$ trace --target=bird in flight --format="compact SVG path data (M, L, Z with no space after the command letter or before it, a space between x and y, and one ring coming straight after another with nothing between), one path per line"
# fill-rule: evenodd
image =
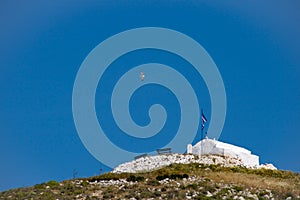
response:
M141 81L144 81L145 77L145 75L142 71L140 74Z

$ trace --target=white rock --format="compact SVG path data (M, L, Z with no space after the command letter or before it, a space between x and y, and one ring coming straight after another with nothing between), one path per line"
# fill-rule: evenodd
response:
M273 170L277 170L277 168L272 164L271 164L265 163L267 164L263 164L258 167L259 168L269 169Z
M208 190L206 196L209 197L213 196Z
M167 166L173 163L179 163L183 164L196 163L207 165L215 164L219 164L222 166L226 167L241 166L245 166L247 167L240 158L227 156L210 155L206 155L202 156L198 159L193 155L174 154L170 154L168 155L162 155L150 156L131 161L132 162L127 162L120 165L113 170L113 173L120 173L125 172L132 173L144 171L150 171L161 168L162 167Z

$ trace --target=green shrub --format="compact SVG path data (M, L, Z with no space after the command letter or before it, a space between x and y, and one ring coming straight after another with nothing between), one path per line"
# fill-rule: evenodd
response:
M188 187L186 188L190 188L194 190L197 190L198 186L196 183L193 183L186 186Z
M161 184L157 181L159 180L151 179L148 181L147 180L147 184L151 186L157 186Z
M195 199L200 200L212 200L216 199L212 197L207 197L206 194L200 194L202 193L198 194L198 197L197 195Z
M173 180L186 178L190 177L186 174L175 174L167 175L169 174L165 174L163 175L159 175L155 178L159 181L163 180L167 178L168 178Z
M293 200L294 196L293 193L289 192L288 191L285 195L285 199L289 197L291 197Z
M205 184L204 186L204 190L206 191L210 191L208 192L212 193L216 191L216 188L210 184Z
M52 180L46 183L46 185L47 185L52 189L54 189L60 186L60 184L56 181Z
M237 191L237 192L242 191L243 191L243 187L241 186L233 186L233 189Z
M206 182L210 182L211 180L208 178L204 178L205 183Z
M146 179L142 176L138 176L130 175L126 180L126 181L131 182L140 182L145 180Z
M149 190L145 190L141 192L140 195L141 198L148 198L152 197L152 192L148 191Z
M157 191L156 191L153 193L154 197L160 197L161 196L161 192Z
M110 193L107 193L103 195L103 199L110 199L114 197L114 195Z
M124 179L124 178L126 179L129 175L130 174L126 173L117 174L109 172L110 173L106 173L102 175L98 176L91 177L86 179L87 180L91 182L99 181L104 180L115 180Z
M88 181L82 181L81 184L81 186L85 187L89 185Z
M34 189L39 190L43 190L47 187L46 186L43 182L42 184L38 184L34 185Z
M187 179L188 178L190 177L186 174L182 174L184 175L182 177Z
M220 197L225 196L227 196L228 192L229 194L229 189L227 188L222 188L218 193L217 195Z
M168 176L170 175L165 174L164 175L160 176L162 175L158 175L156 178L156 180L160 181L165 179L170 177Z
M66 182L63 187L61 191L61 193L69 195L73 194L76 189L76 188L72 183L68 182Z
M182 185L181 185L178 187L182 190L185 190L186 188L186 186Z

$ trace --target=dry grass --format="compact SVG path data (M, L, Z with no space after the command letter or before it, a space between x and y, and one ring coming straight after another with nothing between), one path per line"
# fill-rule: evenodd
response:
M221 167L217 165L203 166L196 164L190 164L186 165L178 164L173 164L168 167L152 172L151 175L162 174L179 173L177 172L185 173L199 177L208 178L216 183L235 184L240 185L251 190L261 189L266 190L270 190L278 196L280 197L284 197L284 195L289 194L295 197L300 196L300 176L298 173L294 173L290 171L275 170L259 169L248 169L240 167L232 167L227 168Z
M277 193L283 194L290 193L294 194L296 196L300 195L300 183L292 179L287 179L268 177L263 177L259 175L251 174L240 173L224 172L210 172L205 174L205 176L214 181L219 183L221 182L228 183L232 183L241 185L247 188L258 189L266 189L271 190Z
M152 172L142 173L137 174L146 178L155 179L155 177L165 174L169 175L173 173L185 173L191 176L195 176L200 177L207 178L211 180L216 183L235 184L239 185L245 188L252 190L270 190L278 196L283 198L286 194L290 194L295 197L300 196L300 175L289 171L274 170L260 169L248 169L240 167L232 167L226 168L216 165L205 166L193 163L185 165L181 164L172 164L169 166Z

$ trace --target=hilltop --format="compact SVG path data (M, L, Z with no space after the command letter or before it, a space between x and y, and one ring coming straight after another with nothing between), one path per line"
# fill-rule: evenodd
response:
M232 167L236 166L255 169L257 168L276 169L272 164L263 164L259 166L255 167L251 167L246 164L238 157L229 156L211 155L204 155L200 157L196 155L188 154L178 154L174 153L174 154L159 155L153 156L148 156L142 157L133 161L127 162L120 165L113 170L113 173L118 173L122 172L133 173L141 172L150 171L172 164L183 164L198 163L204 165L219 165L223 167Z
M46 183L38 184L32 187L14 189L0 193L0 199L79 199L83 200L88 199L195 199L300 199L300 174L287 171L267 169L261 165L259 168L246 168L238 158L212 155L198 157L194 155L172 154L144 157L140 158L131 162L122 164L109 173L98 176L68 180L59 183L55 181L50 181Z

